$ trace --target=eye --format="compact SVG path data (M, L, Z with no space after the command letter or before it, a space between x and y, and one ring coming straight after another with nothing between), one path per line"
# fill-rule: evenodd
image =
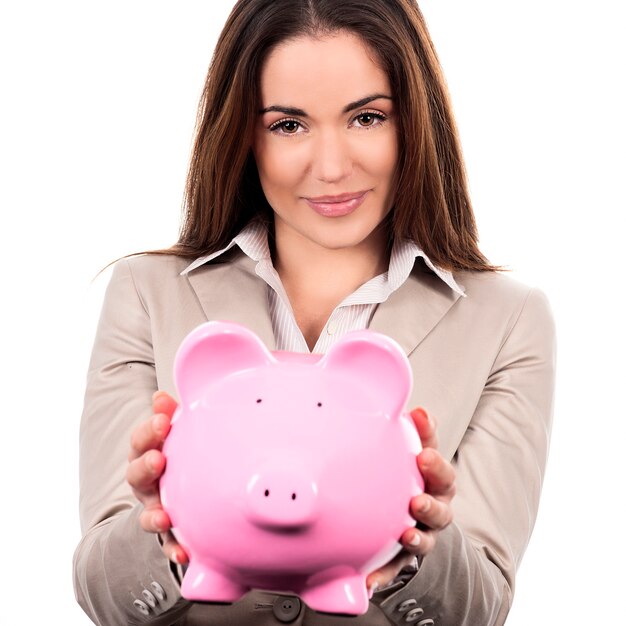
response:
M298 129L302 128L301 123L294 119L283 119L285 120L280 120L274 123L270 126L269 131L277 134L286 135L292 135L299 134Z
M357 115L354 119L353 123L358 122L357 127L364 128L369 128L380 125L386 121L387 119L385 115L379 112L373 111L364 111Z

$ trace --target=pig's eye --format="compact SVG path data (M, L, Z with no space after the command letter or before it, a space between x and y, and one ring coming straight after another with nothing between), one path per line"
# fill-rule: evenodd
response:
M256 403L260 403L262 402L262 398L261 400L260 398L256 400Z
M319 401L317 404L318 407L321 407L322 405L321 401L320 403Z

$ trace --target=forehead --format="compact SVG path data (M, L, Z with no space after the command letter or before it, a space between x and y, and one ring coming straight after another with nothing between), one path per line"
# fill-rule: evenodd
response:
M330 101L344 104L372 93L381 93L392 96L389 81L375 54L362 39L351 33L339 32L319 37L303 36L288 40L272 50L262 67L260 81L262 105L267 106L274 104L299 105L314 104L319 107Z

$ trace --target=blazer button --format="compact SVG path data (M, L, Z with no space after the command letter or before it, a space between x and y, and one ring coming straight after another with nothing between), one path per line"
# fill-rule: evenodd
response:
M423 609L420 607L412 609L406 614L405 618L405 622L409 623L417 621L424 613ZM426 619L422 621L427 621Z
M147 604L146 604L142 601L137 599L133 603L138 612L145 616L148 616L150 612L150 609Z
M157 598L162 601L167 597L163 588L158 582L154 581L149 585L152 589L153 593L156 597Z
M411 608L417 605L417 601L414 599L409 599L404 601L399 605L397 606L397 610L402 613L406 612L407 611Z
M150 607L154 609L156 606L157 602L155 597L151 592L146 589L142 590L142 595L145 601Z
M273 612L275 617L282 623L289 623L294 621L299 615L301 608L301 601L296 597L290 597L281 596L274 601L273 606Z

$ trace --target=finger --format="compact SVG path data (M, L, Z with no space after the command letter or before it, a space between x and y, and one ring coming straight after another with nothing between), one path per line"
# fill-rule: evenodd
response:
M165 466L165 457L159 450L149 450L141 456L129 463L126 475L127 481L134 490L145 496L158 492L158 486L157 482L163 473Z
M154 498L151 503L146 505L139 517L140 524L143 530L155 533L166 533L171 527L171 522L169 516L163 509L159 500Z
M153 394L153 409L154 413L162 413L171 418L177 406L177 402L165 391L158 391Z
M403 568L412 564L414 560L414 555L409 554L405 551L402 551L388 563L368 575L366 582L367 587L371 590L385 585L391 582Z
M419 434L423 449L428 447L436 449L438 448L438 442L436 422L432 416L429 416L425 409L419 407L410 412L410 414Z
M131 449L129 453L129 461L136 459L147 451L153 449L157 449L161 447L170 429L171 423L171 419L167 414L160 413L154 415L137 426L131 436Z
M417 555L423 556L432 551L435 545L438 531L412 528L405 531L401 538L401 543L408 552L412 555L419 556Z
M454 496L455 490L455 471L451 464L443 458L437 450L427 448L420 453L417 458L418 467L421 473L425 483L425 492L431 495L439 498L443 497L449 500Z
M448 501L439 500L427 494L421 494L411 500L410 507L410 513L418 523L419 522L429 529L437 530L441 530L450 524L453 517L452 508Z
M184 550L169 531L166 535L162 535L163 542L162 549L167 558L175 563L182 564L188 563L188 557Z

